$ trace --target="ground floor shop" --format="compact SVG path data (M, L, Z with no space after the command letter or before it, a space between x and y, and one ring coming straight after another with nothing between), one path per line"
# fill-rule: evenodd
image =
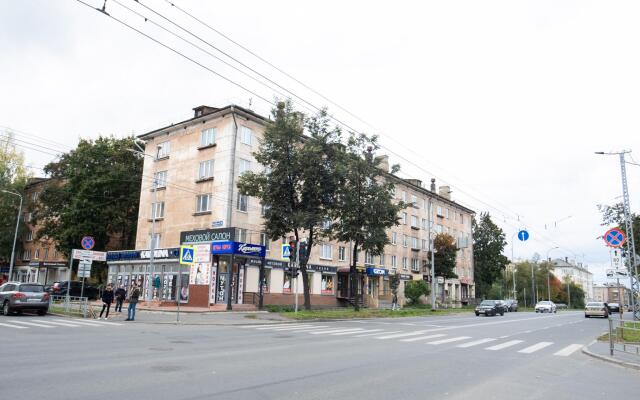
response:
M22 282L39 283L45 285L50 285L58 281L68 280L68 264L64 262L55 262L33 261L26 265L16 265L13 270L13 275L11 280ZM8 267L7 270L6 268L8 278Z

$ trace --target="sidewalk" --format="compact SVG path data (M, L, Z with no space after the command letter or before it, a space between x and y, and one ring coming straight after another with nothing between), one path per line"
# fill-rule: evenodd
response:
M582 352L585 354L595 358L629 368L640 370L640 357L633 354L630 354L619 351L615 351L613 356L610 355L610 346L608 341L596 341L591 344L583 347Z

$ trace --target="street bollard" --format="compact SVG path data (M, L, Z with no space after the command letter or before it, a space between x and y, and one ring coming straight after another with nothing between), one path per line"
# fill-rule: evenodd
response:
M609 337L610 351L610 355L612 356L614 355L614 351L613 330L613 322L611 318L612 317L608 317L609 329Z

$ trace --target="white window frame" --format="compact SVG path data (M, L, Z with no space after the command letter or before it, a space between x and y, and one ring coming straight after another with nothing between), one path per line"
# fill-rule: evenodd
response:
M379 256L379 265L383 267L385 266L385 255L384 253Z
M154 249L156 249L160 248L161 238L162 237L161 233L155 233L155 238ZM151 248L151 244L152 236L150 233L148 236L148 243L149 249Z
M26 238L26 241L33 241L33 232L32 230L28 230Z
M252 145L252 141L253 131L251 128L245 126L241 126L240 133L240 139L241 143L247 145L251 146Z
M202 195L197 195L196 198L196 213L209 212L211 211L211 205L212 195L210 194L204 194ZM206 199L206 207L201 207L205 204L204 199Z
M375 261L374 256L368 251L366 251L365 254L365 259L364 264L367 265L374 265Z
M346 261L346 248L343 246L339 246L338 251L338 261Z
M419 243L419 239L416 237L411 237L412 241L412 245L411 248L414 249L420 249Z
M39 260L40 250L39 248L35 250L34 255L34 259L35 259Z
M260 243L261 245L266 247L266 251L269 252L270 250L270 240L266 232L261 232L260 237Z
M332 260L332 247L330 244L326 243L322 243L320 246L320 257L318 258L325 260Z
M403 238L402 243L403 247L408 247L408 236L404 234L403 235L402 240Z
M243 242L248 242L248 229L244 228L237 228L238 238L238 240L236 241Z
M251 160L240 158L239 161L238 174L241 175L246 172L251 171Z
M249 196L238 193L237 202L237 211L244 212L248 212L249 204Z
M411 227L414 228L420 228L418 220L418 217L414 215L412 215L411 218Z
M396 267L397 269L397 257L396 255L392 255L391 258L391 267L395 269Z
M393 245L397 245L397 234L396 232L392 232L391 235L391 244Z
M408 216L407 212L402 212L401 219L401 223L405 225L407 224L407 218Z
M166 188L167 180L167 176L168 172L165 170L163 171L159 171L154 173L154 180L153 185L154 183L154 189Z
M211 128L203 129L201 132L200 147L205 147L210 146L216 143L217 129L215 127Z
M198 180L202 180L212 178L213 176L214 166L214 162L213 158L208 160L202 161L199 164L198 176Z
M429 229L428 224L428 219L424 218L422 218L422 228L423 230L427 230Z
M165 204L164 200L161 202L152 203L151 214L151 220L155 219L155 220L164 218Z
M408 270L408 259L407 257L403 257L402 260L402 269L404 270Z
M168 157L170 154L170 141L164 141L166 142L159 143L157 146L156 155L156 159L160 159Z

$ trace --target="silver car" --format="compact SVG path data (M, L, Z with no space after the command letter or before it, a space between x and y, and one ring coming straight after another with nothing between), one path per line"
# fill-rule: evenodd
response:
M606 303L602 302L588 302L585 307L585 319L593 316L597 316L605 318L608 318L609 314L609 309Z
M44 315L48 312L50 295L44 289L43 285L36 283L7 282L0 287L0 312L7 317L15 312L22 313L22 311L37 311L38 315Z
M551 301L539 301L535 306L535 312L538 313L546 313L544 312L552 313L556 313L557 308L555 304Z

